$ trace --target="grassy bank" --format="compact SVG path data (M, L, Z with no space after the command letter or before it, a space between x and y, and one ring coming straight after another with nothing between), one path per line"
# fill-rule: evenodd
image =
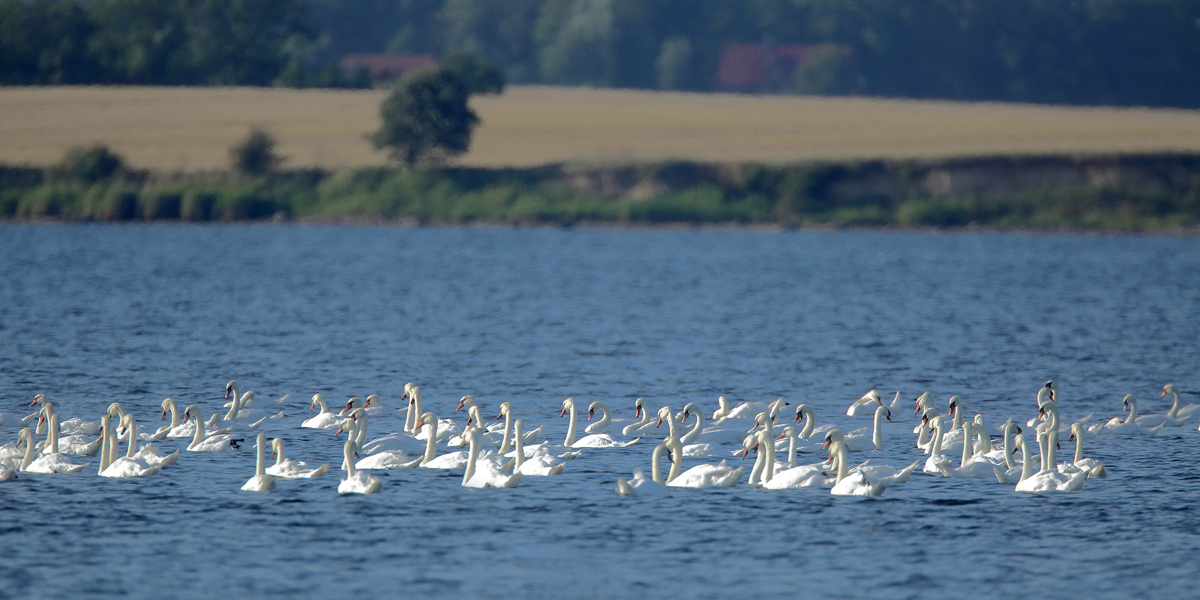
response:
M124 171L104 180L88 182L33 168L0 167L0 218L9 220L156 221L222 222L269 219L402 221L429 224L489 223L566 225L585 222L623 224L769 224L790 227L831 226L981 227L1128 231L1195 230L1200 226L1200 156L1170 156L1076 160L1056 157L939 162L833 162L780 166L671 162L611 167L549 166L526 169L485 169L457 168L418 172L379 167L335 171L301 170L248 178L223 171L173 175Z

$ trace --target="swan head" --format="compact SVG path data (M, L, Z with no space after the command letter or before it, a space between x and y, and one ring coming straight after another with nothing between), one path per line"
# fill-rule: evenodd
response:
M226 384L225 389L225 399L228 399L231 394L233 390L237 385L236 380L231 380Z
M835 428L827 432L824 439L823 449L828 449L832 444L844 441L843 433L840 430Z
M310 404L310 412L316 408L323 400L323 396L319 393L313 394L312 400Z
M752 434L745 437L742 444L743 448L743 451L740 458L745 459L748 454L751 450L757 450L759 446L759 434Z
M44 393L36 394L33 400L28 406L33 406L39 404L45 403L47 401L47 397Z
M189 418L194 418L198 421L202 420L201 414L198 408L194 405L190 405L184 409L184 423L188 422ZM105 416L111 416L107 412Z
M1169 384L1164 385L1162 392L1159 396L1164 396L1168 394L1179 394L1177 387L1173 384L1169 383Z
M1058 390L1058 385L1056 381L1052 379L1047 381L1043 387L1048 390L1050 400L1056 401L1056 397Z
M113 401L108 408L108 414L113 415L123 415L125 412L123 408L119 403Z
M461 409L465 407L475 406L475 400L472 395L468 394L463 396L460 400L455 410L456 412Z
M1136 400L1132 394L1126 394L1123 398L1123 408L1126 409L1137 406Z
M518 440L522 438L523 430L523 419L515 419L514 422L514 432Z
M891 414L890 410L887 406L880 403L880 406L876 409L876 413L883 413L883 415L886 419L888 423L892 423Z
M608 408L600 401L594 401L589 405L588 412L588 419L589 421L593 418L595 411L600 409L600 407Z
M868 404L872 402L876 402L882 405L882 399L880 395L876 389L872 389L861 397L856 403Z
M426 412L418 418L415 424L415 429L421 429L426 422L436 422L436 416L431 412Z
M410 381L404 385L402 392L401 400L404 401L408 400L411 390L414 386Z
M270 459L276 459L277 455L282 454L282 450L283 440L280 438L273 438L270 443L271 450L271 454ZM264 435L260 433L259 436Z
M683 417L680 422L685 424L688 418L691 414L699 414L700 408L694 403L689 403L684 407L683 413Z
M795 415L794 422L799 423L805 418L813 418L814 413L810 407L806 404L802 403L797 406L795 410Z
M644 406L643 399L639 397L635 401L635 417L640 418L644 411Z
M959 397L960 396L955 395L950 397L948 401L949 407L949 415L954 416L958 410L964 408L964 404Z
M783 430L777 437L776 439L781 439L785 437L793 438L798 437L798 433L793 426L786 426Z
M917 398L915 400L916 407L913 414L921 414L923 410L929 408L931 405L931 398L929 392L926 391Z
M511 403L506 401L501 404L499 413L497 419L502 418L507 415L511 415L512 408L511 407Z
M363 404L364 407L377 406L381 406L381 402L377 394L369 394L366 398Z
M1082 438L1083 434L1083 424L1076 422L1071 425L1069 434L1068 441L1074 441L1077 436Z
M167 412L172 405L174 405L174 401L170 398L165 398L161 403L162 414L162 418L165 419Z
M343 420L340 424L334 435L336 436L345 431L346 431L352 440L356 437L358 425L357 421L353 418Z
M669 420L673 418L672 412L670 408L666 406L659 408L657 414L657 419L656 428L660 426L664 420Z
M339 414L350 412L363 407L362 400L358 397L352 397L347 400L346 406Z

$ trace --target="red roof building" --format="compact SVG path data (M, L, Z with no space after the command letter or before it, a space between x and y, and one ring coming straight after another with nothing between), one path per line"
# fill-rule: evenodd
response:
M436 65L436 59L431 55L413 55L381 53L377 54L350 54L342 57L341 66L348 73L364 67L368 72L372 81L376 83L390 82L410 74L432 68Z
M717 85L722 90L744 92L782 91L787 88L793 69L808 60L811 53L828 45L810 45L792 44L776 46L770 46L762 44L728 44L722 48L718 64ZM848 46L842 46L843 51L850 55L852 48Z

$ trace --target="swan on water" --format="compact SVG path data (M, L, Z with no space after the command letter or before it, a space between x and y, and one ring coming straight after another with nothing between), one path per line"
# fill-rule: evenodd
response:
M284 449L284 441L280 438L271 439L272 457L276 462L265 470L266 474L281 479L321 478L328 472L329 466L328 462L315 469L309 467L305 462L293 460L286 457Z
M187 451L226 451L241 449L239 444L245 440L230 434L216 434L209 436L205 436L205 428L200 409L194 405L189 405L184 412L184 423L194 420L196 427L192 441L187 447Z
M255 475L248 480L240 489L244 491L261 492L275 491L276 486L274 477L266 472L265 459L265 452L266 440L265 433L259 432L256 437L256 470Z
M338 483L338 493L343 494L356 493L361 494L374 494L379 492L382 485L380 479L364 471L358 471L355 466L356 451L357 447L354 436L350 435L343 446L344 466L347 476Z
M520 483L521 473L506 473L492 460L480 460L480 428L472 427L465 432L469 445L469 454L467 466L463 476L462 483L463 487L482 488L510 488L515 487Z
M607 433L592 434L576 440L577 414L576 404L572 398L568 398L563 401L560 417L570 412L567 435L563 445L568 448L598 448L627 447L636 443L640 438L625 442L619 442L615 440Z
M667 489L664 485L660 467L661 460L668 452L666 445L660 442L654 449L652 453L652 478L647 479L640 468L634 470L632 479L628 481L618 477L617 486L618 493L623 496L635 495L644 496L661 496L667 494Z
M304 420L301 424L301 428L327 429L325 430L335 429L339 427L344 418L338 414L330 411L326 402L320 392L313 395L310 405L310 412L319 407L320 411L317 415Z

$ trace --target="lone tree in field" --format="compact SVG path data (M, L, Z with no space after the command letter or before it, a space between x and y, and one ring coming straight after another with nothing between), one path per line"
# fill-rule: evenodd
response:
M469 88L463 80L447 69L437 68L413 75L401 81L381 106L382 127L369 138L376 148L388 150L392 157L412 168L421 163L434 163L465 153L469 146L472 133L479 120L477 116L468 106Z
M275 154L275 140L269 133L257 127L252 127L247 137L244 141L230 149L230 156L234 169L240 173L248 175L262 175L273 171L283 160Z

